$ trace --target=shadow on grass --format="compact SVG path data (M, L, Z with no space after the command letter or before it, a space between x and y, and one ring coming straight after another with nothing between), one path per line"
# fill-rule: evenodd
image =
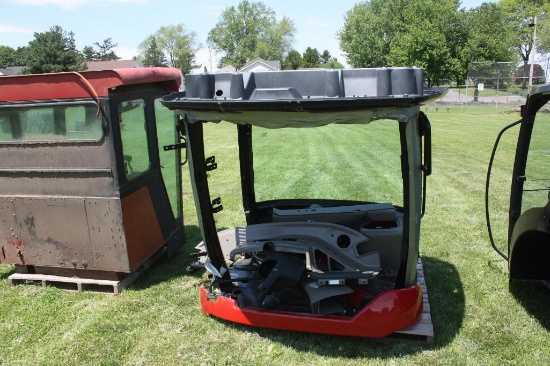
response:
M510 291L514 297L526 311L538 321L545 329L550 330L550 313L548 310L548 305L550 302L550 288L540 281L524 281L514 280L516 281L511 281L509 285Z
M4 265L0 265L0 281L2 281L7 280L7 279L11 274L15 273L15 268L13 265L9 265L3 264Z
M465 295L458 271L454 265L438 258L428 257L423 256L422 260L427 288L435 337L434 348L439 348L444 347L452 342L459 332L462 326L465 312Z
M282 344L286 347L290 347L302 352L314 352L319 355L336 358L354 359L367 358L393 358L445 347L457 336L463 322L465 307L465 296L458 272L452 264L435 258L422 257L435 336L434 343L428 343L423 339L405 339L399 336L375 339L335 336L309 333L303 333L250 327L219 320L227 326L239 330L256 333L260 336Z
M189 255L196 252L195 246L202 240L199 226L185 226L185 227L185 242L181 248L173 255L169 257L165 255L157 260L152 266L141 274L134 284L131 285L131 288L138 291L148 288L157 284L165 282L173 278L183 276L193 276L202 277L201 271L191 274L186 269L188 265L197 260Z

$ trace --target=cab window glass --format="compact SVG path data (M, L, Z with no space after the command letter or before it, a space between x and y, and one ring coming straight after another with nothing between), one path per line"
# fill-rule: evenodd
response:
M550 123L550 114L538 112L534 124L529 149L525 174L526 180L523 187L524 191L522 206L522 212L533 207L542 207L548 202L550 187L550 130L547 128Z
M155 113L159 151L161 169L162 175L170 201L174 216L178 216L178 179L177 180L178 173L177 169L181 169L180 164L176 162L177 150L172 150L164 151L164 146L174 144L177 139L175 124L174 112L165 107L160 102L160 98L155 101Z
M121 135L125 174L127 179L132 179L150 169L150 159L148 145L146 119L145 100L137 99L139 100L133 100L121 102L118 107L120 118L120 131Z
M401 167L401 148L398 122L391 120L381 120L365 125L332 124L314 128L300 128L264 129L257 127L253 128L253 144L255 191L257 202L278 199L333 199L378 202L390 202L398 206L403 205L403 189Z
M6 142L15 141L59 141L90 140L98 140L102 138L103 132L101 126L101 119L97 114L97 107L95 104L85 105L72 105L38 106L0 109L0 141Z

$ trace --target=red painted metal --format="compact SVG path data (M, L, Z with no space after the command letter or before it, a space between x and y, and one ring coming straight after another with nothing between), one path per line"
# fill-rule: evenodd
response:
M94 98L107 96L110 89L124 85L147 83L167 82L165 86L167 92L177 91L181 82L181 71L174 68L129 68L101 71L77 72L68 72L45 74L36 74L17 76L6 76L0 77L0 102L29 101L82 98Z
M148 187L145 186L121 199L122 214L126 239L129 265L132 272L145 262L148 258L165 244L166 239L163 235L162 230L155 212L152 199Z
M396 331L410 327L420 321L422 313L422 290L420 284L411 287L383 292L351 318L335 316L274 311L255 308L244 308L238 307L234 299L220 296L215 300L207 300L207 290L201 286L200 291L201 304L204 313L226 320L242 324L267 328L295 331L347 336L377 338L387 336Z

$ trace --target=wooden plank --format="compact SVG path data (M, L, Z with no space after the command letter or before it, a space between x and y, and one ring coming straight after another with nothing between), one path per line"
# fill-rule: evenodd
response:
M423 294L423 310L421 320L414 326L393 333L397 336L402 335L406 335L412 338L425 340L426 342L431 343L434 341L434 332L429 302L427 287L425 281L421 259L419 257L417 264L417 279L422 288Z
M9 284L13 286L27 282L38 282L43 286L51 286L58 287L63 289L81 292L96 292L118 294L120 291L119 285L121 281L91 279L75 277L68 277L51 275L15 273L8 277Z

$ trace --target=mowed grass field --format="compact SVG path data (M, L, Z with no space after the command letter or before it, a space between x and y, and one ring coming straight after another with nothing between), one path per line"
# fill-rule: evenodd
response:
M423 220L420 248L429 295L435 338L434 343L402 339L361 339L253 328L224 322L202 314L198 298L199 284L207 279L204 273L187 274L185 268L192 260L188 255L200 238L189 185L188 171L184 171L185 222L188 242L175 258L161 260L132 286L117 296L89 293L72 293L55 288L32 285L8 286L7 277L14 271L12 266L0 264L0 365L338 365L433 364L456 365L549 364L550 290L539 284L522 283L509 286L506 262L490 248L485 222L484 193L487 166L494 141L501 128L520 117L513 113L494 114L495 108L469 108L467 113L457 107L444 112L428 111L433 133L433 174L428 180L427 212ZM350 161L339 163L322 153L327 148L316 140L307 142L302 135L290 133L284 136L285 145L306 146L314 152L325 169L340 169L340 184L350 184L368 163L377 172L359 179L376 178L379 185L390 193L379 198L376 186L360 191L352 184L344 188L353 195L372 194L372 199L391 200L400 193L394 166L394 141L372 145L371 156L357 155L352 146L339 152L337 156ZM224 211L216 215L219 229L243 223L241 204L235 127L228 124L206 127L209 136L207 156L215 155L219 168L210 173L213 197L221 196ZM505 249L508 194L517 133L517 127L504 136L496 157L491 189L491 208L496 241ZM258 191L259 198L268 198L277 190L308 193L311 187L288 176L281 176L273 169L259 170L259 176L274 182ZM299 157L286 148L257 157L284 168L300 168ZM334 185L318 171L309 173L316 192ZM344 135L337 139L327 134L334 144L345 144L358 138L354 129L339 129ZM397 135L384 126L373 132L372 143L393 139ZM257 140L273 138L275 131L269 130Z

